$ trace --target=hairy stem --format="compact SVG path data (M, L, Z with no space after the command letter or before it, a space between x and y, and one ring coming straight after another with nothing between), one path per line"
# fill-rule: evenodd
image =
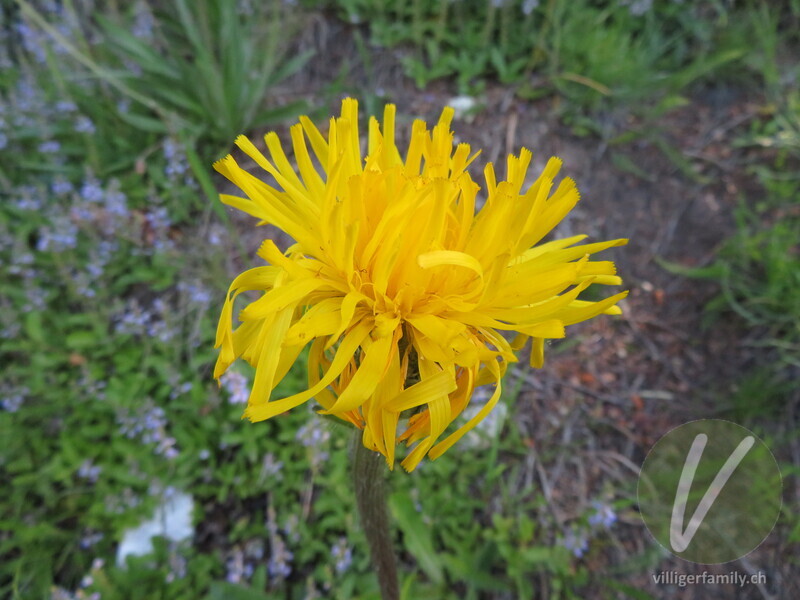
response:
M396 558L392 542L387 504L385 478L385 459L381 454L370 450L363 446L360 429L353 440L353 472L356 500L362 526L366 535L374 568L378 578L382 600L399 600L399 591Z

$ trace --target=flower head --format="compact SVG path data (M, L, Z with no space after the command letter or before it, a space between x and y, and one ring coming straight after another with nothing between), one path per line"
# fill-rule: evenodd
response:
M475 213L479 188L466 169L475 157L467 144L454 145L450 125L454 110L445 108L432 132L422 120L415 121L404 158L395 144L395 106L386 106L382 128L374 117L369 120L367 155L362 158L357 101L345 99L339 117L331 120L327 140L307 116L291 129L295 171L274 132L264 138L271 158L266 158L249 139L240 135L235 144L265 170L277 188L241 168L231 155L217 162L214 168L243 190L247 198L223 195L220 200L286 232L295 242L283 252L268 238L257 253L267 263L236 276L227 294L217 332L216 346L221 348L214 374L218 379L236 358L242 357L257 369L244 416L252 421L265 420L315 398L325 414L335 415L363 430L363 445L384 455L392 468L398 441L414 445L401 464L412 471L426 454L435 460L487 415L501 398L501 377L527 340L532 337L531 365L541 367L545 339L564 337L564 327L602 313L616 314L624 292L599 301L581 301L578 296L592 284L621 284L612 262L588 260L596 252L626 243L624 239L581 245L584 235L538 244L577 203L579 196L573 180L565 179L552 189L562 161L552 157L540 176L524 190L531 151L508 157L506 179L498 182L492 163L485 167L485 204ZM270 394L309 343L308 389L286 398L272 399ZM496 385L490 398L470 419L448 432L470 401L475 387L491 383ZM232 329L233 303L241 293L256 290L263 294L240 311L238 328ZM504 335L511 332L517 335L510 343Z

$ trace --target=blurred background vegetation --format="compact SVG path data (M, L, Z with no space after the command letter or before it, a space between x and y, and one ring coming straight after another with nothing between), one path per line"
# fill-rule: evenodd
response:
M213 333L222 298L232 274L249 265L261 233L217 203L222 182L211 175L211 162L230 151L235 135L285 129L301 113L325 117L344 95L354 95L373 114L390 100L409 118L415 107L467 101L459 118L486 128L510 107L533 107L572 143L598 152L608 173L658 185L658 179L637 161L637 148L653 148L686 190L711 189L724 172L741 178L712 251L691 262L665 252L623 274L626 284L654 293L630 301L644 312L661 302L652 281L680 281L703 310L685 332L713 338L723 328L743 353L734 377L686 394L704 394L703 416L725 416L755 429L777 450L786 481L796 482L800 355L800 183L799 2L652 0L293 0L174 0L1 0L0 5L0 440L0 598L242 598L375 598L377 590L352 508L346 432L302 410L253 426L239 420L251 376L245 368L225 378L220 389L211 379ZM411 476L393 472L391 506L402 548L404 598L661 598L647 575L666 560L635 517L635 471L649 446L631 435L623 455L634 467L599 475L564 508L563 495L546 484L572 442L561 427L558 438L538 439L524 423L564 418L557 402L530 416L530 395L549 393L522 367L512 373L494 435L482 436ZM156 506L184 491L194 498L195 535L188 543L159 537L152 553L117 564L115 554L123 532L151 514ZM742 117L720 128L721 155L693 155L672 135L686 113L715 93L744 96ZM797 574L800 525L796 492L789 492L773 555L780 563L769 589L736 593L786 593ZM661 415L675 409L657 403L687 390L645 392L644 374L619 412ZM590 415L584 443L602 446L606 437L633 430ZM570 388L580 405L602 404L590 372ZM651 351L660 342L646 332L625 342L629 355ZM304 388L302 360L282 385L285 395ZM629 332L622 320L607 335Z

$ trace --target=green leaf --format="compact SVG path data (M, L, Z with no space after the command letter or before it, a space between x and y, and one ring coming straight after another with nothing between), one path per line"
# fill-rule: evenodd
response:
M44 342L45 338L42 322L42 313L38 311L31 311L25 315L25 320L24 327L27 334L34 342Z
M96 334L93 331L76 331L67 335L66 340L66 345L68 349L78 350L92 347L97 345L98 341Z
M649 173L637 165L630 157L625 154L617 152L612 152L611 154L612 164L622 171L629 173L649 182L655 182L656 180L655 176L651 173Z
M270 597L264 592L252 588L232 584L225 582L214 582L211 586L207 600L269 600Z
M434 549L431 528L423 523L421 516L416 510L410 496L403 492L398 492L391 495L389 499L389 506L394 519L405 536L406 548L417 560L421 569L427 574L430 579L436 583L443 583L444 577L440 556Z
M168 130L165 125L161 120L154 118L132 113L119 112L118 115L120 119L132 126L144 131L162 134Z

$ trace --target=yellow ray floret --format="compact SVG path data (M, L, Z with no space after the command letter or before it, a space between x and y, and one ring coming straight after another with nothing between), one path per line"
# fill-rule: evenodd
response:
M455 147L450 126L454 111L447 107L431 131L422 120L414 122L405 154L395 146L395 106L386 106L382 126L372 117L368 124L367 156L362 156L356 100L345 99L340 117L331 120L326 138L306 116L290 130L295 168L273 132L264 138L268 157L243 135L235 144L266 172L265 182L240 167L231 155L217 162L214 167L243 191L246 197L222 195L222 201L286 232L295 242L284 252L267 239L257 254L268 264L239 274L227 292L215 343L220 350L214 374L217 379L240 356L257 369L245 416L253 421L265 420L314 398L324 410L362 429L364 445L384 455L393 468L397 443L413 445L400 464L412 471L426 455L435 460L484 418L501 398L501 378L527 340L532 338L531 365L542 367L545 339L564 337L564 327L602 314L620 314L617 304L625 292L592 303L578 298L589 286L620 284L613 262L590 260L593 254L628 242L623 239L581 245L585 235L538 244L580 200L571 178L554 185L562 161L551 158L539 178L526 186L532 155L527 149L508 157L505 180L499 181L491 163L484 170L486 198L476 214L478 187L467 170L475 155L465 143ZM274 399L270 395L302 351L309 345L308 389L291 397ZM490 400L468 421L460 417L477 385L494 384ZM238 314L239 325L233 329L233 305L237 296L250 290L262 293ZM516 332L512 343L499 332Z

